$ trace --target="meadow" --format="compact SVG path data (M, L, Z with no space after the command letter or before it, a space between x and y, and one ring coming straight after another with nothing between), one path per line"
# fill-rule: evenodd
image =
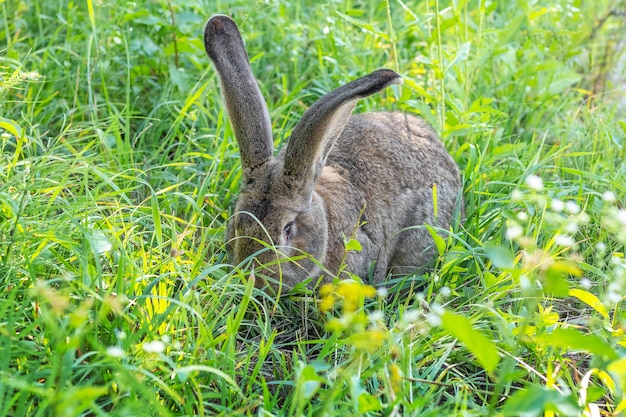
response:
M625 93L623 66L626 25L625 0L468 1L426 0L185 0L0 0L0 385L0 416L302 416L618 416L626 413L626 109L617 105ZM216 12L231 15L239 24L257 80L269 106L277 148L284 144L302 113L320 96L355 78L385 66L404 76L404 84L359 102L356 112L387 109L416 114L428 121L438 133L463 173L466 209L464 222L435 240L439 255L434 272L390 280L385 288L372 288L355 277L315 291L298 291L276 299L255 288L249 264L229 265L222 239L241 176L238 149L222 103L215 72L205 53L202 38L205 21Z

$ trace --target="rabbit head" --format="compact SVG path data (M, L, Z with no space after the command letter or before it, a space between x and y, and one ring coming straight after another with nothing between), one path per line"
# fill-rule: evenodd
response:
M335 142L342 132L358 99L368 96L402 80L393 70L379 70L345 85L326 95L309 108L295 127L286 149L275 157L269 112L252 73L242 39L235 22L227 16L215 15L206 24L204 40L206 50L216 69L220 81L223 98L240 150L243 184L235 206L235 214L228 223L226 232L227 250L231 261L237 264L249 258L266 267L265 274L270 278L270 284L274 288L281 284L292 287L310 277L321 275L320 267L327 262L329 224L328 211L324 200L316 191L316 183ZM289 262L279 262L287 258Z

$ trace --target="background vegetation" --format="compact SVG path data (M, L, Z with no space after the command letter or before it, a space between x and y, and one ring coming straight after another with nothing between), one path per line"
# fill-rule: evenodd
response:
M626 408L625 262L626 228L626 125L613 97L623 93L623 54L626 6L622 0L475 1L417 0L271 1L227 0L148 0L126 1L0 0L0 269L0 416L42 415L351 415L598 416L621 415ZM362 102L357 110L394 109L421 115L434 126L464 173L467 221L436 243L441 254L433 274L392 281L388 289L372 289L356 281L337 283L320 293L300 294L276 301L252 288L248 267L226 264L222 236L240 174L237 148L219 98L216 76L205 55L201 39L205 20L216 12L231 14L240 24L254 70L270 108L277 145L282 144L303 111L321 95L354 78L381 67L395 68L405 79L404 85Z

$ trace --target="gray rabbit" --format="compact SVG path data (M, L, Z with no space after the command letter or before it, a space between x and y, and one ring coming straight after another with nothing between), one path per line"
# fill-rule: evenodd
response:
M433 262L435 251L432 237L423 225L428 224L448 230L456 213L462 212L461 179L457 166L433 131L423 120L407 114L391 112L381 112L351 115L357 100L373 94L393 84L401 84L402 78L392 70L382 69L348 83L324 96L308 109L293 130L289 143L278 155L273 156L273 141L268 110L251 70L242 38L234 21L225 15L215 15L207 22L204 38L205 48L217 71L225 104L238 143L243 171L241 191L235 206L235 213L228 223L225 238L230 261L236 264L253 257L262 268L257 275L257 286L278 290L280 285L290 288L310 277L328 279L344 270L365 278L372 275L374 284L382 283L390 273L405 274L426 269ZM363 249L345 252L345 242L352 237L359 241Z

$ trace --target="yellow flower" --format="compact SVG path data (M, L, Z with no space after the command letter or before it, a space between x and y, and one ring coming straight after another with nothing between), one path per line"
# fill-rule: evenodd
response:
M331 283L327 283L327 284L322 285L319 290L319 293L320 297L324 297L330 294L332 294L335 290L335 285Z
M377 291L373 286L367 285L363 285L363 294L365 298L373 298L376 296L377 292Z
M391 388L396 395L402 388L403 376L402 372L398 365L392 362L388 367L389 373L389 377Z
M334 306L336 301L335 297L331 294L329 294L321 299L318 304L318 306L319 310L323 313L325 313L331 310Z
M365 298L372 298L376 296L376 290L374 287L353 281L343 281L337 285L333 284L325 284L320 288L319 293L321 299L318 306L321 312L328 312L334 307L336 303L341 302L343 308L341 313L345 315L355 312L361 305Z
M388 333L382 330L367 330L369 331L360 332L353 335L348 338L347 342L354 347L359 350L371 353L377 350L383 343L387 337Z

